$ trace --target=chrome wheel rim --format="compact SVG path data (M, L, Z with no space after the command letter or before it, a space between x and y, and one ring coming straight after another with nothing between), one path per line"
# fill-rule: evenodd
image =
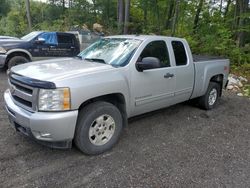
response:
M91 143L97 146L100 146L105 144L110 141L110 140L114 134L115 130L115 122L113 118L109 115L105 115L102 115L96 118L92 123L89 130L89 139Z
M216 101L217 99L217 90L214 88L210 91L209 96L208 102L211 107Z

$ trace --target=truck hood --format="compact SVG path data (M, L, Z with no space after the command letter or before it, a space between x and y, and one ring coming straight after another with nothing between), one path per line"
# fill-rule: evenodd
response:
M0 40L5 40L10 39L14 40L12 39L17 39L19 38L8 36L0 36Z
M87 61L76 58L57 58L59 59L55 59L40 61L19 65L11 68L11 72L20 75L27 77L45 81L56 81L65 79L79 75L89 74L96 73L107 70L113 69L115 68L110 65L92 62Z
M28 42L17 38L15 39L0 39L0 46L2 47L6 47L19 44L21 43L25 43Z
M22 48L23 46L24 45L29 42L27 41L26 41L19 39L3 39L1 40L0 38L0 47L2 47L7 51L8 51L15 48Z

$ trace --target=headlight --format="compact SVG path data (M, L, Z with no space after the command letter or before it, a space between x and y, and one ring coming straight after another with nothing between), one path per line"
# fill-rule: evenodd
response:
M0 53L6 53L6 50L2 47L0 47Z
M70 110L71 106L70 101L70 89L68 88L60 88L56 89L40 89L39 92L38 105L38 109L41 111L61 111Z

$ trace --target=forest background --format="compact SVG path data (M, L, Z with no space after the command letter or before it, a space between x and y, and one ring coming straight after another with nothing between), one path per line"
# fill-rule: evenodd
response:
M206 54L226 57L230 59L232 72L238 73L250 78L250 4L249 0L35 0L0 0L0 35L6 35L20 37L34 30L67 31L73 26L86 24L90 29L95 22L104 25L105 35L120 34L155 34L169 36L183 37L187 39L194 54Z

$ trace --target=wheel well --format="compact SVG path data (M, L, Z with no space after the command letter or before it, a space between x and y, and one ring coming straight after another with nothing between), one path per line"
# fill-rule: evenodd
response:
M5 65L7 66L8 62L12 57L17 56L22 56L26 58L30 61L31 61L31 59L29 55L27 53L23 52L14 52L10 53L7 57Z
M220 86L220 97L222 94L223 80L223 76L224 75L221 74L213 76L210 80L210 82L215 82L219 84Z
M96 97L88 100L82 103L79 108L79 111L89 104L98 101L103 101L108 102L112 104L117 107L120 111L122 115L123 119L123 124L126 125L127 125L127 119L126 104L124 96L120 93L116 93L112 94L109 94L101 96Z

